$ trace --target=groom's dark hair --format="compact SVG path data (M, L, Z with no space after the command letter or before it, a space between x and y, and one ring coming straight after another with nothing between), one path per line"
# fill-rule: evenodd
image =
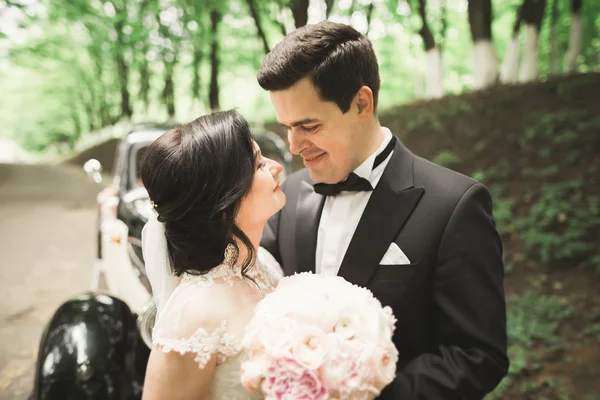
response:
M335 102L344 113L348 111L353 98L362 86L368 86L373 93L374 105L376 109L380 85L379 68L371 42L362 34L348 25L327 21L323 21L317 24L305 26L292 31L265 56L257 76L259 85L265 90L274 91L287 89L303 78L308 77L318 92L322 100Z

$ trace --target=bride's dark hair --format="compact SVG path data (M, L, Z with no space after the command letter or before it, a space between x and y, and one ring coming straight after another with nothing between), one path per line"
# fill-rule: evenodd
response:
M237 111L225 111L203 116L189 123L168 131L149 146L141 162L141 177L158 214L158 220L165 224L166 238L173 271L178 277L185 272L195 274L205 273L223 262L225 248L231 243L239 250L233 238L238 239L248 251L241 270L246 271L254 260L255 252L252 243L236 224L236 217L242 200L250 191L256 169L256 156L250 129L246 120Z

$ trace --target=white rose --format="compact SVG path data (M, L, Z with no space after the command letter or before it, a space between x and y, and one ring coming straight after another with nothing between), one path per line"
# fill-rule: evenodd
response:
M291 354L295 332L298 327L297 321L287 318L282 318L275 322L269 324L268 329L262 329L259 339L266 352L269 356L282 356Z
M396 365L398 358L398 354L397 349L392 345L385 346L376 346L370 350L365 361L370 379L369 380L380 390L394 380L396 369Z
M298 329L295 333L294 343L292 349L293 356L296 360L309 369L318 369L323 363L325 356L325 335L323 331L317 327L303 326Z
M243 386L251 392L256 391L260 386L265 374L267 366L267 360L261 357L257 357L250 360L246 360L242 362L241 367L241 382Z

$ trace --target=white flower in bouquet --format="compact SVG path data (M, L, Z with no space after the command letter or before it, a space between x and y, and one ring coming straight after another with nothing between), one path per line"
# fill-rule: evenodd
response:
M394 379L398 354L392 340L396 321L389 307L383 307L370 291L352 284L339 277L327 277L306 272L282 279L276 290L268 295L257 305L256 313L246 328L243 344L247 352L247 358L242 363L242 384L250 391L261 389L267 400L370 399L380 394L381 390Z

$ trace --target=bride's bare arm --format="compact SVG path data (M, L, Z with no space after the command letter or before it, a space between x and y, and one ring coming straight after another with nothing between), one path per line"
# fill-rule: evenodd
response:
M195 400L204 399L208 396L211 384L215 374L217 355L213 356L203 368L199 368L194 352L182 354L175 352L164 352L155 347L151 352L146 373L142 400Z

